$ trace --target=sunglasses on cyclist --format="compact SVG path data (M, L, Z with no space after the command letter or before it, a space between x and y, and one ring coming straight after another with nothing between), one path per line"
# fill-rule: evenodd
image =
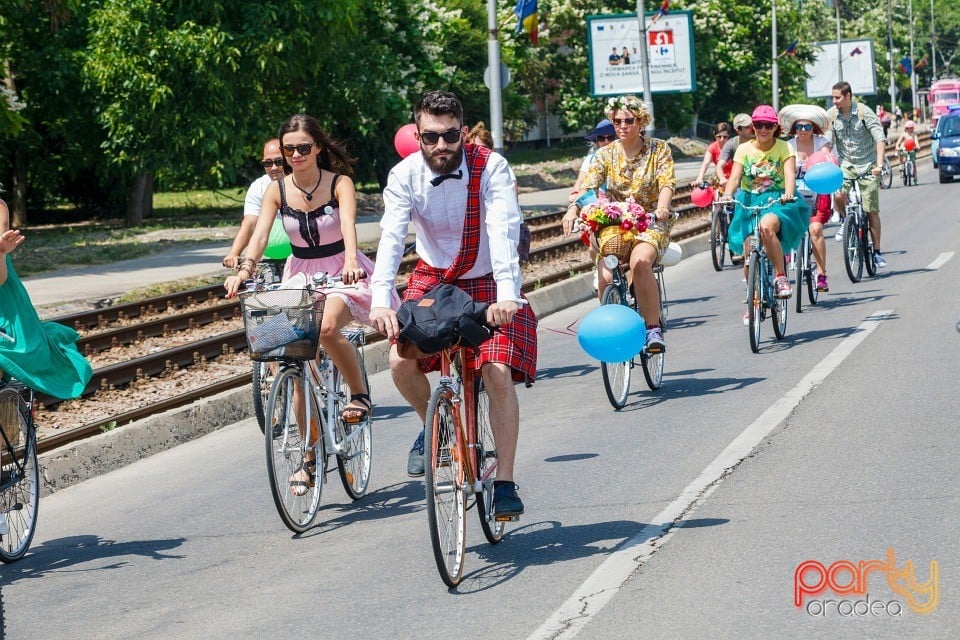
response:
M292 157L295 151L302 156L308 155L316 144L317 143L305 143L293 145L282 145L282 154L287 157Z
M615 126L619 126L623 125L632 126L635 122L637 118L631 117L621 119L619 118L614 118L613 122Z
M264 169L268 169L271 167L280 167L284 164L282 158L272 158L274 159L269 159L261 161L261 165Z
M460 129L452 128L441 133L429 131L419 132L418 136L422 142L429 146L437 145L441 137L447 144L454 144L461 138L462 132Z
M772 130L777 127L777 123L763 122L755 122L753 125L755 129L760 130Z
M595 138L596 141L601 142L610 142L616 140L618 136L612 135L597 135Z
M799 131L810 131L814 128L812 124L797 124L795 128Z

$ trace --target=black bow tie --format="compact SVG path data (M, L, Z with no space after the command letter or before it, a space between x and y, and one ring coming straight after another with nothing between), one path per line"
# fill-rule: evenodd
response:
M443 174L431 179L430 182L432 186L438 186L444 181L448 179L462 179L463 175L462 170L459 170L455 173L451 173Z

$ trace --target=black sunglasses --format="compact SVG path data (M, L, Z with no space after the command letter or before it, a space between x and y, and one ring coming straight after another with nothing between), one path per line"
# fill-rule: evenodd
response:
M272 159L262 160L261 164L264 169L268 169L271 167L281 167L283 164L283 158L274 158Z
M595 138L596 141L601 142L608 142L616 140L618 136L612 135L597 135Z
M772 130L776 128L778 124L767 122L755 122L753 126L758 130Z
M814 128L812 124L797 124L796 127L797 130L810 131Z
M621 119L619 118L613 118L613 122L615 126L619 126L622 124L626 125L631 126L635 123L636 119L637 118L631 117Z
M426 131L418 133L418 135L422 142L430 146L437 145L441 136L447 144L452 144L456 142L461 138L462 132L460 129L452 128L441 133Z
M317 143L305 143L293 145L283 145L282 148L283 155L287 157L292 157L295 151L302 156L308 155L316 144Z

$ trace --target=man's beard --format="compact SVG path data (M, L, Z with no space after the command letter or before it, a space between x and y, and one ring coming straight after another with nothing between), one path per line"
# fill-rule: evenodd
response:
M463 155L463 145L462 143L451 153L449 147L443 151L447 153L451 155L444 157L436 157L432 155L438 152L430 152L421 145L421 150L425 161L427 165L434 173L441 174L450 173L458 169L462 161Z

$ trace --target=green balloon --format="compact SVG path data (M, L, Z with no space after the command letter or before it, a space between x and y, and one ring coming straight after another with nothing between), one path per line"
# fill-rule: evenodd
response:
M285 232L281 219L278 216L274 221L263 256L268 259L279 260L288 258L292 252L289 236Z

